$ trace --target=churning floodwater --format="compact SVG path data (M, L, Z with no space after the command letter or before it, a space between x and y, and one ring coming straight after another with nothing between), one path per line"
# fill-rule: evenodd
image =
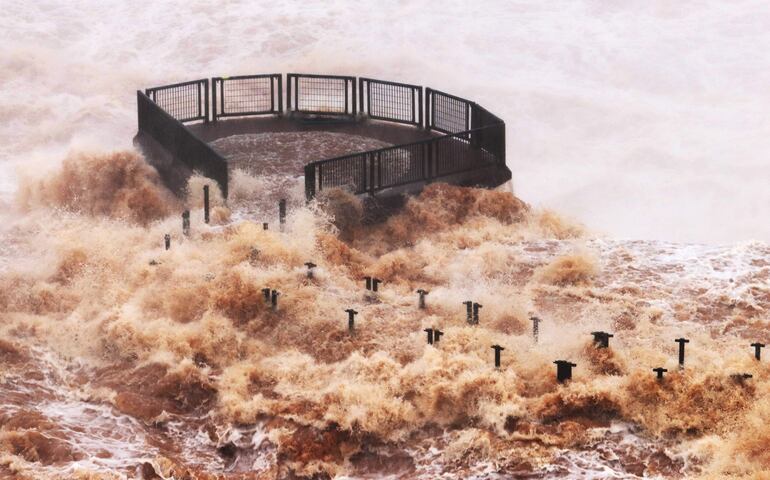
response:
M5 2L0 9L0 347L0 479L339 479L668 478L763 478L769 474L770 375L765 354L758 363L751 343L769 343L770 300L769 149L770 12L762 2L441 2L206 3L180 2ZM495 191L433 185L382 224L364 225L360 201L340 190L306 205L300 166L309 158L380 146L374 139L325 133L245 135L218 140L214 146L235 159L227 205L214 188L211 225L201 219L203 177L193 176L183 197L174 197L130 143L136 131L135 89L209 76L293 71L350 74L426 85L478 101L507 122L508 161L514 182ZM554 360L575 362L573 381L557 384ZM285 229L276 229L278 197L289 200ZM481 304L478 324L467 323L464 300ZM677 338L688 338L685 369L677 368ZM595 348L593 331L613 332L609 349ZM179 213L192 209L192 235L182 235ZM364 290L364 275L383 280L377 294ZM252 168L291 155L295 164ZM426 328L443 331L439 342L427 344ZM277 307L264 300L263 287L278 292ZM500 369L494 367L492 345L503 346ZM416 290L428 290L426 309L418 308ZM654 367L667 368L663 381L655 380ZM351 332L346 309L358 312ZM542 319L533 339L531 315ZM306 261L317 265L309 278Z
M770 61L764 53L770 45L770 12L763 1L635 1L629 2L447 1L435 4L413 1L355 3L340 0L325 2L229 2L225 4L182 1L150 2L3 2L0 18L0 93L0 169L0 185L6 194L14 190L16 172L39 171L44 164L58 163L69 148L127 148L136 129L135 89L210 76L297 71L359 75L425 85L478 101L505 120L508 126L508 156L517 195L534 204L555 209L614 237L721 243L751 239L770 240L770 196L766 152L770 150Z

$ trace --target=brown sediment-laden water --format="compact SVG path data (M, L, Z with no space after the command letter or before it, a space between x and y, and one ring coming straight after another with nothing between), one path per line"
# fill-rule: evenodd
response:
M0 267L0 478L103 479L464 478L762 478L769 473L770 370L766 360L756 361L751 343L766 343L770 289L770 245L756 242L724 246L604 239L552 212L534 209L504 189L494 191L433 184L383 224L363 225L359 201L343 191L333 191L306 206L301 189L289 189L289 214L282 232L276 225L276 205L258 206L260 179L245 171L236 175L227 207L215 191L211 225L203 224L200 188L207 180L194 176L187 199L172 198L140 156L129 151L109 154L72 154L54 176L21 184L13 209L3 214ZM576 364L571 382L557 383L553 361L564 359ZM478 325L467 323L464 301L481 303ZM597 348L590 334L598 330L614 334L607 349ZM192 234L183 236L179 213L192 209ZM685 368L677 368L677 338L687 338ZM365 275L383 280L376 293L364 289ZM279 292L276 308L264 299L263 287ZM428 345L425 329L441 329L441 340ZM502 345L501 366L495 369L492 345ZM533 341L531 316L540 317L538 341ZM418 308L418 289L428 290L425 309ZM352 332L345 309L358 311ZM655 379L654 367L669 369L661 382ZM171 233L171 249L164 250L164 234ZM309 278L305 262L317 264Z

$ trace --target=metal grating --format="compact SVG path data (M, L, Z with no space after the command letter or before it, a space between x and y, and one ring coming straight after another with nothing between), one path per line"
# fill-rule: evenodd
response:
M362 112L365 112L372 118L418 125L422 123L422 88L418 86L364 78L360 78Z
M431 104L431 121L430 125L433 129L447 133L459 133L470 129L470 118L469 113L471 102L457 97L433 90L429 90L429 96Z
M213 87L214 120L220 117L263 115L281 113L283 104L282 85L281 75L276 74L258 75L227 77L216 77L212 79Z
M355 78L351 77L296 74L287 74L288 108L292 111L315 114L337 114L350 115L355 114L356 109L355 98Z
M146 95L154 102L166 112L179 121L184 122L208 119L208 80L205 79L154 88L146 89Z

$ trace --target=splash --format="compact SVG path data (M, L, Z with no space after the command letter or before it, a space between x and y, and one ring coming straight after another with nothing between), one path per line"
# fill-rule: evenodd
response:
M191 235L182 236L176 209L131 209L131 191L157 199L166 196L150 169L135 167L133 154L86 156L83 166L67 165L35 198L30 191L18 199L28 212L6 227L12 251L26 251L31 261L13 263L0 276L2 409L0 420L0 473L22 477L111 478L115 475L247 478L246 474L305 477L393 475L406 478L453 478L513 474L544 478L561 475L599 475L611 468L618 476L657 475L666 477L762 474L769 467L762 449L768 372L750 357L746 344L761 338L770 302L767 292L769 248L758 243L732 248L597 239L551 212L534 209L507 192L433 184L381 225L363 225L361 202L343 191L330 191L312 204L292 203L284 230L261 228L269 213L241 210L237 200L226 206L213 186L212 204L231 215L212 225L202 223L202 177L192 177L184 204L193 211ZM49 185L92 185L83 168L94 163L112 171L134 173L120 194L98 182L105 198L75 202ZM561 357L578 363L573 381L563 386L555 382L552 362ZM690 337L687 369L676 371L674 337ZM616 333L610 349L596 349L588 333L599 328ZM466 323L464 300L482 304L479 325ZM539 343L532 342L529 316L535 313L542 318ZM365 274L384 280L376 295L362 288ZM437 328L445 333L437 344L427 345L425 328ZM493 344L505 346L502 368L492 366ZM417 288L428 290L426 309L417 309ZM348 331L346 308L358 310L354 331ZM657 365L671 370L661 383L650 370ZM264 288L278 292L276 306L265 300ZM163 250L162 237L171 233L172 249ZM310 260L317 265L311 278L304 264ZM245 175L241 185L263 180Z
M76 152L64 159L59 170L41 179L29 179L21 184L18 195L18 204L23 208L28 209L41 206L56 207L69 211L124 220L143 225L168 216L176 204L175 200L162 185L156 171L146 163L142 157L131 151L122 151L109 154Z

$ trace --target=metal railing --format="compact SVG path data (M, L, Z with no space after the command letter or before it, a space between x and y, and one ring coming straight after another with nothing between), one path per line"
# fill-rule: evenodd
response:
M361 113L366 114L369 118L419 126L423 125L423 112L422 87L414 85L364 78L359 78L359 104Z
M202 120L208 123L209 115L209 101L208 97L209 87L208 78L164 86L146 89L144 94L167 113L177 120L183 123Z
M356 78L348 76L304 74L289 73L287 77L287 109L290 111L311 114L356 115Z
M224 196L228 195L228 168L227 161L210 147L207 143L197 137L180 121L168 113L143 92L137 90L138 118L138 130L147 134L166 150L173 158L180 161L192 170L199 171L204 175L217 181Z
M386 189L416 183L427 183L441 178L496 166L505 168L505 125L502 120L474 102L436 90L408 84L348 76L299 74L291 73L286 76L285 111L291 113L352 118L358 114L366 118L409 125L444 134L420 141L312 162L304 167L306 196L310 200L321 190L337 187L349 188L356 194L373 194ZM211 111L209 107L209 80L200 80L147 89L146 93L138 92L139 130L148 133L174 157L193 169L216 180L226 197L228 177L226 160L184 126L186 122L217 120L230 117L284 114L283 82L280 74L211 78Z
M283 112L282 76L278 74L267 74L263 75L254 75L223 77L212 77L212 120L216 122L218 118L252 116L278 114Z

